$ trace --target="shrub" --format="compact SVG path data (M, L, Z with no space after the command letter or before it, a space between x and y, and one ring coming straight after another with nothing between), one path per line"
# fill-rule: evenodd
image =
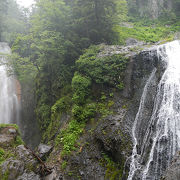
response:
M68 125L68 127L60 132L60 134L56 137L55 141L55 145L57 148L59 144L62 144L63 148L62 152L61 153L62 156L70 154L70 153L72 150L76 150L75 143L76 145L77 139L78 139L80 135L83 131L85 124L81 122L82 123L77 122L76 120L72 120Z
M78 61L76 61L76 64L79 72L84 75L91 78L92 80L93 81L99 84L108 84L108 85L116 87L116 85L121 83L123 79L124 75L124 71L126 67L127 63L127 58L123 55L117 54L119 55L115 55L104 57L95 57L97 56L97 52L95 50L93 55L92 50L93 52L94 48L92 49L87 50L85 54L81 56L80 57Z
M69 96L65 96L63 97L56 101L56 102L51 108L51 113L54 114L60 112L62 112L68 110L71 106L71 98Z
M73 93L73 98L72 98L74 103L77 104L84 104L86 96L87 97L89 93L89 88L91 84L91 79L87 77L81 75L77 73L76 72L72 80L72 87L74 94Z
M91 118L95 116L96 110L96 105L95 103L92 103L88 104L84 105L86 106L82 106L74 105L72 111L74 118L78 121L87 121Z

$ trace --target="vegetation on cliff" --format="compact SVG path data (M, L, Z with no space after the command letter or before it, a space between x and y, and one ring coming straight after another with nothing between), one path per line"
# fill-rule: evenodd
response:
M0 2L0 36L0 40L7 40L12 46L12 50L11 63L15 72L22 84L27 84L36 97L34 110L36 114L36 118L39 124L42 135L42 141L46 143L50 143L54 145L57 153L54 157L60 157L61 168L65 171L68 164L69 155L81 153L81 149L89 143L79 140L86 134L91 135L102 119L114 113L112 109L114 103L113 99L114 93L121 92L124 87L124 73L129 61L125 54L119 53L109 54L102 56L105 44L125 45L128 38L132 38L149 43L155 43L159 41L168 41L173 39L175 32L179 31L178 9L163 11L157 20L149 20L151 16L147 13L143 18L137 10L138 4L134 4L134 1L118 0L53 0L39 0L31 13L19 8L13 0L8 7L6 1ZM120 164L116 162L108 151L104 150L104 154L100 155L100 164L107 169L105 175L107 179L112 179L121 178L124 164L124 158ZM0 163L7 156L4 150L0 149ZM3 18L5 12L8 16L14 23ZM122 139L122 144L127 144L128 148L130 143ZM17 11L16 15L13 18L11 13ZM124 135L119 129L118 133L123 137ZM179 2L176 0L173 5L175 7ZM102 129L101 133L106 135L106 131ZM51 156L48 162L53 162ZM10 26L16 27L14 31ZM122 108L126 109L126 103ZM86 129L89 124L90 128ZM127 149L123 146L122 149Z

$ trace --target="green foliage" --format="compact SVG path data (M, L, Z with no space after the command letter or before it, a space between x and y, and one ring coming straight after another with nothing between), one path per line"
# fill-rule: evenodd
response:
M91 84L91 79L83 76L77 73L76 72L72 80L72 89L74 93L73 96L73 98L72 98L75 104L82 104L86 101L85 100L89 94L89 88Z
M28 83L32 82L35 78L35 77L37 74L37 70L35 66L30 62L28 58L24 58L20 57L17 53L13 53L10 57L9 60L10 60L9 62L11 67L13 67L14 72L17 76L19 81L22 83Z
M124 84L125 83L121 82L117 85L118 89L123 90L124 88Z
M15 148L16 146L24 144L24 143L20 135L18 135L15 140L14 144Z
M15 0L0 0L0 41L3 42L7 42L12 43L12 42L14 39L14 37L13 37L15 33L23 33L26 31L27 27L27 16L28 10L26 9L20 9Z
M5 151L1 148L0 149L0 164L5 160L5 156L4 158L5 155Z
M174 32L173 28L169 27L159 26L155 27L141 26L135 25L134 28L122 27L118 26L115 28L118 33L119 31L119 42L116 42L120 44L125 44L126 39L130 37L133 38L143 41L148 42L157 42L161 40L173 40L173 36Z
M96 107L90 103L87 103L87 99L91 99L90 94L92 82L91 77L102 83L111 80L104 75L105 80L101 80L101 74L99 70L103 73L110 72L113 68L114 70L110 76L118 69L117 64L112 62L111 68L108 68L109 65L105 66L106 70L102 71L104 64L102 60L88 68L88 73L86 74L80 73L80 68L74 75L75 67L74 69L75 61L86 47L88 47L91 43L97 44L102 42L111 43L114 38L116 37L112 29L113 25L117 23L122 19L126 19L127 9L125 0L118 1L108 0L103 1L99 0L94 1L88 0L73 0L69 1L59 0L38 0L33 12L27 22L29 28L26 30L26 23L24 33L18 33L13 36L14 40L12 48L13 53L10 62L14 69L14 71L22 83L29 84L36 95L36 106L35 110L37 119L44 139L50 139L56 135L55 132L60 125L61 113L71 108L71 95L65 92L65 87L69 87L72 81L73 98L72 98L74 105L72 110L74 118L80 121L86 121L96 113ZM87 56L95 55L99 52L98 48L94 46L88 50ZM92 68L95 74L90 73L90 68ZM22 17L26 20L26 15Z
M63 148L61 152L62 157L63 156L68 155L72 152L70 151L76 150L75 143L76 145L77 140L82 132L83 132L84 126L85 128L85 123L83 122L77 122L76 120L72 120L68 125L68 127L60 132L60 134L56 137L55 141L55 145L57 148L60 144L64 147Z
M101 102L97 103L97 112L100 114L101 118L104 118L108 116L109 115L113 114L113 110L112 112L110 109L114 103L113 101L109 101L107 102Z
M70 97L69 96L65 96L63 97L56 101L56 102L51 108L51 116L49 120L49 124L46 131L44 132L43 136L43 140L48 140L48 141L52 140L55 136L57 134L58 134L61 123L62 113L67 112L69 110L70 110L71 105L72 101Z
M63 170L66 169L67 165L67 161L63 161L61 167Z
M176 17L180 16L179 15L179 11L180 1L178 0L173 0L169 1L167 0L161 1L157 1L156 4L156 9L154 9L154 4L153 6L152 1L146 0L135 0L137 1L131 0L127 0L128 4L128 14L133 17L140 18L146 17L146 18L150 19L154 18L153 19L157 18L161 19L162 17L166 19L167 20Z
M96 1L88 0L73 0L68 2L72 10L72 16L74 28L80 38L84 39L91 44L96 44L101 42L105 42L110 43L114 37L114 33L112 30L113 25L115 22L116 15L120 13L117 13L120 8L116 8L117 6L116 1L110 0L94 0Z
M8 180L9 175L9 171L4 171L6 172L2 175L0 172L0 178L3 180Z
M79 72L89 77L95 82L101 84L107 84L115 87L119 84L122 83L124 71L126 67L127 62L127 58L124 57L126 56L120 55L115 55L104 57L96 57L98 52L99 52L99 48L94 46L86 50L86 52L81 56L80 57L78 61L76 61L76 65L78 69Z
M71 98L69 96L65 96L63 97L56 101L56 102L51 108L51 112L52 116L56 114L61 112L66 111L71 107Z
M41 105L37 106L36 111L37 117L41 126L40 127L42 132L46 130L46 129L49 125L50 123L51 107L49 105L45 104L39 104Z
M89 103L83 106L79 106L75 104L72 109L73 116L79 123L79 121L83 121L87 122L89 119L94 117L96 113L97 110L95 109L97 108L95 103L91 103L89 104Z
M15 124L0 124L0 128L8 127L12 127L16 129L17 130L18 130L18 126Z
M123 168L124 168L122 165L122 167L118 164L113 161L107 154L103 153L102 152L103 157L100 162L101 162L101 165L106 167L105 179L109 180L113 180L120 179L122 178Z
M116 5L116 11L117 15L116 19L115 19L117 23L115 24L119 24L121 22L127 21L128 19L127 14L128 16L128 10L127 1L125 0L117 0L115 1Z

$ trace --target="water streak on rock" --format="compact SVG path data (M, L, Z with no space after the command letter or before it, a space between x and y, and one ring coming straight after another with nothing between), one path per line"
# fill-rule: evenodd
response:
M132 158L128 180L137 179L134 174L139 174L139 178L143 180L159 180L162 175L169 165L172 159L176 152L180 150L180 41L174 41L158 47L157 46L157 51L159 62L166 68L159 82L157 89L157 94L154 100L154 107L151 116L150 120L148 120L148 127L144 127L146 131L142 138L137 135L141 134L143 133L138 132L138 126L141 126L141 116L143 116L143 104L146 97L148 84L151 79L152 73L146 84L142 95L138 112L135 119L132 133L134 142L134 146L132 154ZM142 144L138 144L138 139L143 139Z

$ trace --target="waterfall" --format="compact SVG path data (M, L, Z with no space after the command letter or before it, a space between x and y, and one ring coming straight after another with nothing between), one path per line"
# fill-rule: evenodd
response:
M0 43L0 124L18 123L19 119L20 103L20 99L18 99L18 82L13 75L8 75L8 68L6 65L8 60L7 55L11 53L11 51L9 47L6 43Z
M133 141L134 144L132 153L129 176L128 175L128 180L136 179L145 180L159 180L162 175L167 168L176 152L180 150L180 41L174 41L157 47L157 54L159 59L165 67L165 70L158 85L157 90L156 98L154 100L154 107L151 116L150 120L148 120L148 127L145 127L146 131L143 137L138 137L137 129L141 124L141 116L143 116L143 108L146 97L148 85L150 84L152 77L155 74L154 69L151 74L144 88L143 93L141 98L138 112L135 119L132 131ZM138 139L143 138L142 144L138 144ZM135 174L138 171L138 179ZM141 146L138 151L136 147Z

